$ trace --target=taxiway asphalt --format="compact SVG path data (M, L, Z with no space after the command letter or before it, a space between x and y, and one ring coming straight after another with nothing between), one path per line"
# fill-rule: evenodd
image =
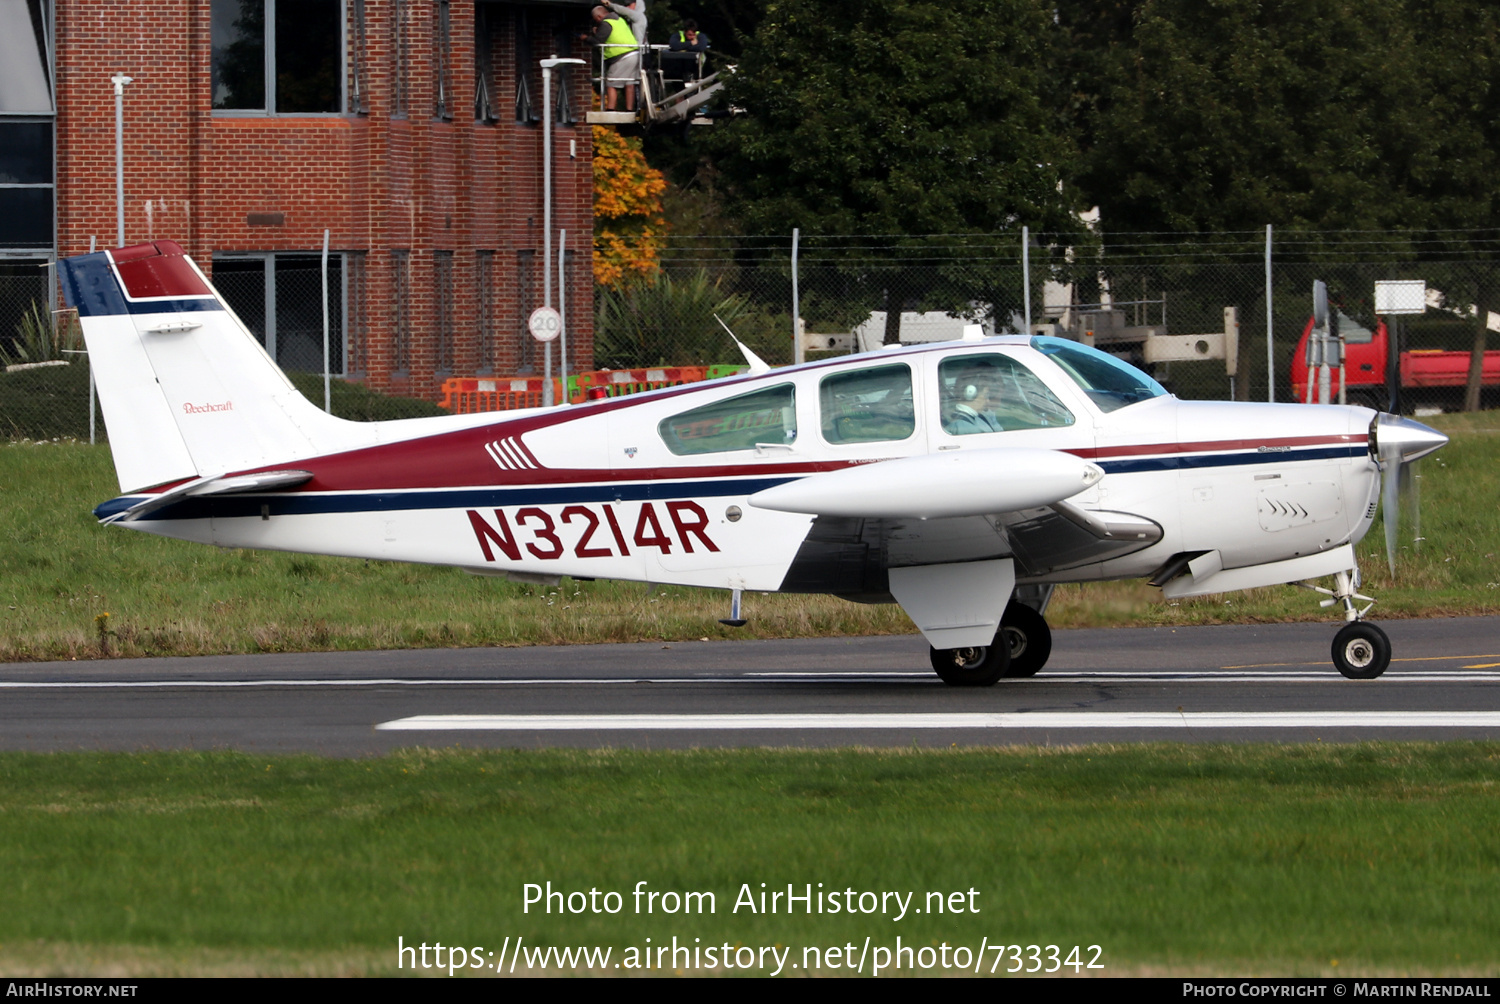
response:
M12 750L231 749L364 756L409 746L607 746L628 747L1071 744L1104 741L1354 741L1370 739L1500 739L1500 617L1383 621L1395 654L1388 673L1376 681L1345 681L1330 665L1334 623L1056 631L1052 659L1038 677L971 689L946 687L928 669L927 647L919 636L834 639L396 651L0 664L0 748Z

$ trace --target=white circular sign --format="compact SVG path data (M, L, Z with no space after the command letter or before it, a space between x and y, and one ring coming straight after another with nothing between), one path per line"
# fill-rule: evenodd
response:
M540 307L532 312L528 321L528 328L532 336L539 342L550 342L559 336L562 326L562 318L558 311L550 307Z

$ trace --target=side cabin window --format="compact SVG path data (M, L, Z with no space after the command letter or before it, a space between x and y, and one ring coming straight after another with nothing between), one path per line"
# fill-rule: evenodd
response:
M830 444L851 444L905 440L915 432L912 374L909 366L903 363L871 367L837 373L824 377L819 386L820 421L823 438Z
M669 450L675 455L684 456L710 453L753 450L762 445L788 446L796 440L797 432L794 386L790 384L783 384L712 403L669 417L658 424L658 433Z
M954 436L1015 430L1071 426L1075 421L1073 414L1036 375L1015 359L998 353L949 357L939 365L939 389L942 427L946 433Z

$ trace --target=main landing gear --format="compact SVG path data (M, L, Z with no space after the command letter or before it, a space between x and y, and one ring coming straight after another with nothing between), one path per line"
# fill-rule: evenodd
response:
M1320 602L1326 608L1342 603L1347 623L1336 633L1332 646L1332 658L1335 666L1343 676L1350 679L1367 680L1379 677L1387 668L1391 657L1391 647L1388 637L1378 626L1362 619L1374 600L1357 592L1358 584L1357 569L1354 573L1340 572L1335 574L1335 588L1331 590L1319 587L1309 587L1330 597ZM1363 610L1356 607L1355 600L1368 601Z
M1031 607L1012 599L1007 606L994 640L990 646L944 650L930 649L931 664L939 677L951 686L991 686L1002 678L1032 677L1045 665L1051 650L1050 630L1043 616Z

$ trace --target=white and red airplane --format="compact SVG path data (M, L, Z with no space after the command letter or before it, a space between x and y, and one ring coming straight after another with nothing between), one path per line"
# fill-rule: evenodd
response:
M734 624L743 591L815 592L902 606L932 646L932 667L950 685L982 685L1040 670L1052 647L1043 612L1055 583L1145 577L1173 598L1333 577L1324 605L1341 605L1347 623L1335 636L1332 659L1348 678L1374 678L1389 664L1390 642L1363 614L1354 548L1376 516L1380 474L1443 446L1446 436L1410 420L1357 407L1180 401L1144 373L1102 352L1061 338L1013 336L924 345L770 370L760 363L748 375L573 406L371 423L333 418L300 396L177 244L159 241L61 261L66 297L80 314L123 494L95 509L102 522L205 543L457 566L513 579L610 578L729 589Z

